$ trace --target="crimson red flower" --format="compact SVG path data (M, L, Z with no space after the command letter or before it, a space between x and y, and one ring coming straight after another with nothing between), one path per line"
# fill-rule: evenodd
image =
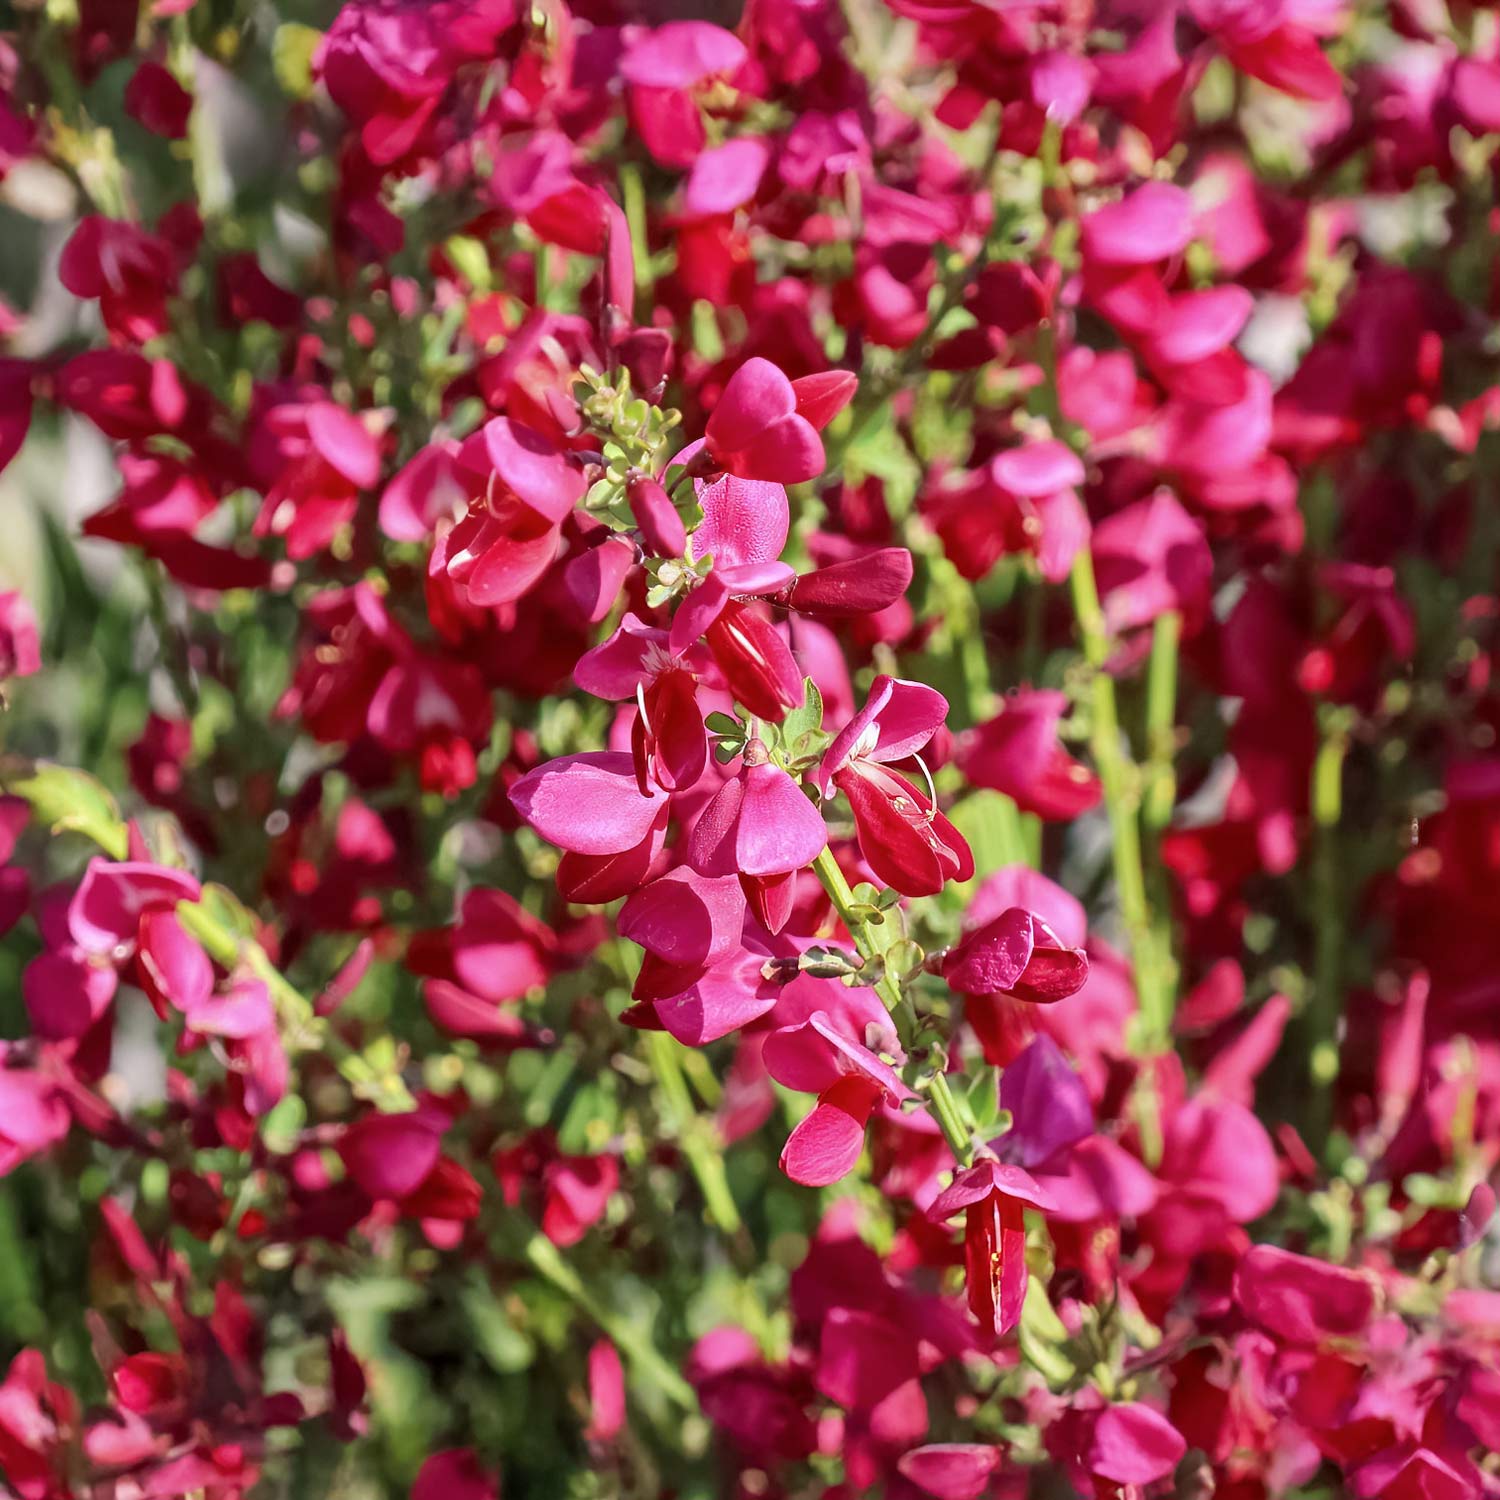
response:
M1026 1292L1028 1272L1025 1257L1025 1208L1050 1210L1056 1205L1024 1169L986 1157L957 1173L951 1186L938 1196L927 1213L938 1222L965 1212L965 1278L969 1309L984 1329L1001 1337L1019 1322Z

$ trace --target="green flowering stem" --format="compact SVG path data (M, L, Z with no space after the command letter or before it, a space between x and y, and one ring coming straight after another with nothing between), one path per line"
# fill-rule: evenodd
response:
M1181 614L1169 610L1155 619L1147 673L1146 740L1147 765L1142 815L1146 831L1155 839L1169 826L1176 797L1176 779L1173 764L1179 653L1182 624Z
M899 979L883 962L881 950L871 933L869 919L860 912L858 903L829 847L825 847L814 862L813 868L836 910L848 929L862 958L877 965L882 970L874 987L888 1011L895 1015L908 1006ZM963 1122L944 1073L937 1070L925 1084L930 1109L957 1161L962 1165L969 1165L973 1155L972 1133Z
M646 199L639 166L633 162L625 162L618 169L623 206L629 229L634 267L637 299L649 299L654 286L654 276L648 240Z
M727 1178L721 1148L704 1129L693 1103L680 1058L681 1044L665 1032L647 1032L645 1039L649 1062L660 1088L667 1122L700 1187L710 1219L723 1235L735 1235L743 1224Z
M943 1132L944 1137L960 1167L972 1165L974 1151L972 1133L962 1120L954 1097L949 1086L946 1073L938 1071L933 1074L927 1087L931 1110Z
M415 1109L415 1101L398 1075L377 1071L365 1057L342 1041L316 1012L311 1001L286 980L259 942L242 936L223 924L205 904L186 901L179 903L175 911L181 925L223 968L244 967L265 983L273 1001L283 1040L289 1051L320 1051L327 1055L358 1096L369 1099L384 1111L397 1112Z
M1309 1145L1317 1150L1326 1136L1332 1117L1332 1090L1339 1072L1338 1022L1341 1012L1343 967L1342 950L1346 930L1339 864L1338 831L1342 816L1342 780L1349 744L1348 713L1335 709L1324 713L1323 738L1315 757L1310 788L1314 839L1311 874L1315 929L1312 993L1303 1017L1303 1054L1307 1059L1309 1082L1308 1127Z
M1076 623L1090 673L1091 747L1101 783L1110 825L1113 864L1121 916L1129 939L1133 974L1140 1008L1139 1050L1148 1057L1166 1047L1170 1034L1172 1003L1169 954L1162 949L1155 931L1147 893L1141 836L1139 787L1135 767L1128 761L1121 732L1114 681L1105 668L1111 646L1097 590L1091 555L1086 547L1076 557L1070 577Z
M697 1400L692 1388L639 1328L623 1319L594 1298L554 1244L540 1231L527 1240L524 1253L528 1262L537 1273L572 1302L604 1332L635 1368L645 1384L657 1387L679 1408L688 1413L697 1411Z

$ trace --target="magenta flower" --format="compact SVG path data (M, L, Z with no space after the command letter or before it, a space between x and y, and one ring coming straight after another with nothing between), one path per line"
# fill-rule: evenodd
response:
M768 753L758 739L746 744L744 769L715 795L695 824L688 845L688 860L699 873L711 876L733 875L770 876L787 874L805 867L826 847L826 830L821 816L788 773L769 761Z
M929 1217L940 1223L963 1210L966 1215L965 1242L966 1289L969 1308L982 1327L1001 1337L1019 1322L1027 1284L1025 1253L1025 1207L1052 1210L1054 1203L1025 1170L987 1157L960 1171L928 1210Z
M686 1046L703 1046L755 1022L774 1009L781 993L778 985L765 977L766 952L737 946L703 966L666 963L649 953L632 992L635 1002L620 1018L639 1028L664 1030Z
M631 756L618 752L602 751L562 756L541 766L517 781L508 794L513 807L542 837L568 851L586 855L616 855L639 846L667 814L670 799L651 788L643 793L637 784Z
M577 1243L591 1227L601 1219L619 1183L619 1164L612 1154L555 1157L543 1169L544 1197L541 1224L542 1232L558 1246L566 1247Z
M631 44L620 60L619 73L628 83L642 87L672 89L692 88L711 78L734 73L747 59L744 44L730 31L703 21L671 21L646 33Z
M168 325L166 299L177 290L177 265L172 248L165 240L130 223L89 214L80 221L64 247L58 265L58 279L75 296L99 301L104 324L123 342L143 344L164 333Z
M688 788L698 781L708 761L708 737L696 695L698 681L713 670L710 655L701 645L690 644L679 654L672 651L668 632L647 625L628 611L610 638L581 656L573 673L578 687L610 702L636 698L639 709L630 740L637 778L643 791L652 783L668 791Z
M400 1199L415 1191L435 1168L441 1152L441 1136L449 1121L442 1111L430 1107L407 1113L367 1115L345 1130L338 1146L346 1171L371 1199Z
M738 74L747 61L746 47L732 32L701 20L671 21L632 40L620 60L619 71L628 86L627 99L631 123L656 158L668 166L690 166L706 142L698 98L705 87Z
M9 678L27 676L38 672L42 665L37 621L29 602L17 591L0 592L0 684Z
M432 574L445 573L475 606L493 606L513 602L531 590L557 558L562 524L587 488L583 472L544 435L517 421L497 416L463 444L454 459L463 485L479 497L433 552L429 567Z
M818 1105L793 1129L780 1156L781 1168L792 1180L806 1186L827 1186L851 1171L863 1149L865 1125L881 1100L897 1103L913 1096L896 1072L866 1048L848 1038L827 1013L818 1010L800 1024L778 1030L765 1040L764 1061L771 1076L788 1088L818 1094Z
M788 607L797 613L823 619L854 619L881 613L903 598L913 578L912 554L904 547L890 547L856 551L842 560L829 561L807 573L798 575L786 596ZM826 539L821 550L831 551L833 539Z
M720 146L703 151L694 162L684 191L683 206L686 213L695 217L705 217L733 212L754 198L771 159L771 151L765 141L756 137L745 136L731 140Z
M410 1500L500 1500L501 1488L498 1479L486 1470L472 1449L454 1448L434 1453L423 1462L412 1485Z
M631 475L626 484L627 500L646 548L653 555L664 558L681 556L687 545L687 535L681 515L660 483L648 475L638 472Z
M742 365L727 382L705 430L705 453L721 468L738 477L787 484L809 480L822 471L826 459L818 433L852 399L857 378L844 372L830 372L793 381L769 361L755 356Z
M13 1067L0 1067L0 1178L7 1176L20 1163L51 1148L67 1135L72 1118L63 1094L55 1081L29 1069Z
M1235 1275L1235 1298L1247 1318L1276 1338L1295 1344L1314 1347L1361 1336L1375 1313L1375 1284L1357 1272L1268 1245L1254 1245L1241 1259Z
M746 903L738 881L731 875L709 877L680 866L640 889L624 903L616 923L620 932L666 964L678 968L701 968L712 964L739 947Z
M1088 958L1081 948L1065 946L1040 915L1015 906L970 932L942 960L942 975L957 992L973 996L1007 994L1036 1003L1053 1003L1077 992L1089 976Z
M966 880L973 874L972 853L963 837L923 794L904 778L885 768L888 763L906 759L924 747L946 718L948 704L941 694L924 685L881 675L872 685L864 707L835 737L818 768L817 783L827 798L831 785L849 798L862 855L883 882L909 896L934 895L949 879Z
M803 678L787 643L776 627L753 607L732 600L725 603L705 632L706 642L733 698L754 716L779 723L787 712L803 702Z
M379 481L381 462L379 442L360 418L327 401L277 408L268 422L282 439L282 451L289 461L267 491L255 525L255 535L285 537L289 558L303 561L328 547L340 528L352 522L361 492L373 488Z
M1039 572L1048 582L1064 581L1079 550L1088 542L1091 524L1074 487L1082 484L1086 473L1077 455L1060 442L1050 440L1001 451L984 470L957 484L932 485L922 496L922 508L943 540L946 553L966 579L983 578L1003 555L1027 554L1035 558Z
M960 1443L926 1444L910 1450L898 1460L899 1473L925 1494L937 1500L977 1500L989 1489L991 1476L1001 1463L1002 1451L993 1445Z
M1147 624L1169 609L1182 613L1190 623L1198 623L1207 612L1214 568L1203 524L1189 515L1170 491L1162 491L1111 514L1095 528L1091 549L1107 622L1113 631L1119 632Z
M1068 704L1067 696L1059 691L1022 689L1008 695L997 715L959 738L958 763L972 784L1005 792L1024 811L1034 812L1045 819L1068 820L1098 803L1102 792L1098 778L1064 750L1056 731Z
M810 864L827 845L826 829L820 814L788 773L770 762L763 743L754 739L746 747L744 769L714 796L693 827L687 850L688 860L699 873L715 876L737 874L760 922L771 932L779 932L791 915L792 875Z
M585 1434L590 1442L605 1443L613 1441L624 1426L626 1414L626 1396L623 1366L615 1345L606 1337L601 1337L590 1346L588 1358L588 1375L590 1422Z
M1147 182L1123 198L1086 216L1082 226L1082 248L1088 261L1115 266L1140 266L1166 260L1184 251L1193 234L1193 204L1186 190L1168 183Z
M468 498L460 478L455 456L456 444L431 444L420 449L387 483L382 493L379 509L380 526L387 536L396 541L421 541L427 538L441 519L460 517L467 508Z
M126 113L152 133L168 139L183 139L187 134L194 98L161 63L148 60L139 64L126 86L123 100Z
M1120 1487L1136 1490L1171 1476L1187 1449L1187 1442L1167 1418L1141 1402L1122 1402L1076 1409L1057 1425L1055 1436L1066 1451L1067 1466L1084 1485Z

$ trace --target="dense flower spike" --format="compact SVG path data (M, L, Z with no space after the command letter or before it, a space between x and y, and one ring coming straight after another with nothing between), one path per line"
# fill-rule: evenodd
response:
M1500 1006L1500 599L1495 578L1500 25L1490 5L1259 0L1080 5L949 0L749 0L720 14L592 0L328 0L322 5L37 0L9 7L0 46L0 474L7 540L0 581L0 1493L24 1500L237 1500L302 1492L463 1500L649 1493L801 1500L1067 1500L1494 1500L1500 1434Z

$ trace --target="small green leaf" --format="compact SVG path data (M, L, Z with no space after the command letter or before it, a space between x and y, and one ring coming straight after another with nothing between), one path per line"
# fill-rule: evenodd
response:
M461 1293L460 1302L479 1353L496 1372L503 1375L518 1373L528 1368L535 1360L535 1345L510 1319L490 1288L476 1278Z
M1019 1343L1023 1358L1036 1369L1054 1390L1062 1388L1075 1378L1076 1367L1069 1348L1070 1336L1067 1328L1049 1302L1043 1284L1032 1276L1028 1281L1019 1330Z
M712 734L742 737L745 730L739 720L723 712L716 711L709 714L705 720L706 727Z
M597 1081L590 1081L579 1088L570 1102L558 1131L558 1143L561 1150L569 1155L585 1155L597 1153L614 1132L616 1121L615 1102L610 1090Z
M804 697L802 705L787 714L781 725L782 744L796 749L799 740L804 736L821 729L824 709L821 693L811 678L804 678Z
M971 1082L966 1093L967 1102L977 1129L987 1135L994 1131L999 1113L998 1084L993 1068L985 1066Z
M450 261L475 290L482 293L490 289L492 282L491 266L488 251L480 240L468 235L453 234L444 243L444 249Z
M102 783L85 771L44 762L14 763L0 772L0 783L6 791L28 801L37 820L47 825L54 834L72 831L84 834L113 858L122 861L128 852L127 830L114 799Z

